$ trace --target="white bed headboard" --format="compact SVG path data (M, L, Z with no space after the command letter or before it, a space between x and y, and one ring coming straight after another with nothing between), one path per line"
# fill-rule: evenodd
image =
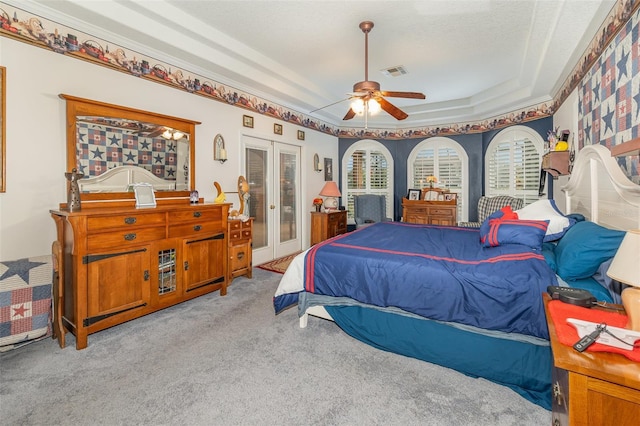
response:
M610 150L601 145L591 145L585 147L578 153L569 182L561 189L566 193L567 213L580 213L590 220L608 228L626 230L640 228L640 185L636 185L627 178L611 154Z
M154 175L149 171L139 166L124 165L113 168L96 177L79 179L78 183L81 192L125 192L130 191L132 185L140 183L147 183L152 185L154 190L176 190L176 182L162 179ZM182 190L187 188L178 188Z

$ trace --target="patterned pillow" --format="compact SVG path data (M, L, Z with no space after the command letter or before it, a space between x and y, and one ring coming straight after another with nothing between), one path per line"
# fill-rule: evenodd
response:
M481 224L480 229L480 235L486 235L489 231L489 226L490 220L495 219L511 219L518 220L518 215L512 210L511 206L506 206L501 209L496 211L487 217L485 221Z

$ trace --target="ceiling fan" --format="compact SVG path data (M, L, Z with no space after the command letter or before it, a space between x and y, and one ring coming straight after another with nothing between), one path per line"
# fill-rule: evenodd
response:
M361 100L360 104L363 110L378 106L383 110L398 120L405 120L409 115L385 99L387 97L422 99L426 98L423 93L415 92L385 91L380 91L380 83L368 80L368 34L374 26L374 23L370 21L364 21L359 24L359 27L365 35L365 77L364 81L358 82L353 86L353 92L350 99L357 98ZM355 117L358 111L354 110L353 104L342 120L349 120Z

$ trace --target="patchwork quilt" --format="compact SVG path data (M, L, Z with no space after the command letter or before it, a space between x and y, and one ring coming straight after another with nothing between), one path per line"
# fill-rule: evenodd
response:
M10 261L0 262L0 353L51 335L52 299L52 261L50 255L46 255Z

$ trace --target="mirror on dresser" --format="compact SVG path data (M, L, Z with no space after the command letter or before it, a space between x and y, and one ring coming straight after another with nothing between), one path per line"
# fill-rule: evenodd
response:
M157 199L189 197L191 191L195 189L195 127L199 122L62 94L66 102L67 146L67 173L75 169L84 175L78 181L82 201L134 200L133 185L143 183L152 185Z

